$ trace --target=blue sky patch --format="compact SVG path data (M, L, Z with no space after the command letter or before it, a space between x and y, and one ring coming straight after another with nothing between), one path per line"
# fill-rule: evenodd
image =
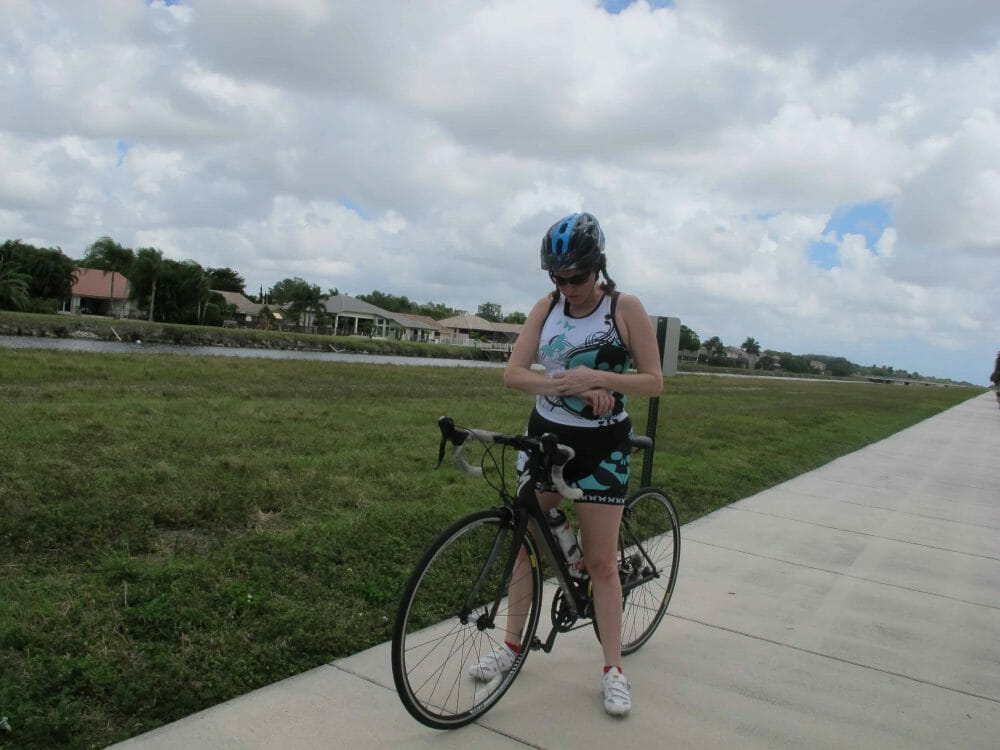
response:
M339 201L341 205L357 214L359 216L366 221L370 221L373 217L370 213L366 211L357 203L351 199L342 197Z
M827 270L840 265L838 249L834 243L822 241L818 241L811 244L809 248L809 259L812 264Z
M637 0L602 0L601 4L604 9L611 14L616 14L620 13L635 2ZM649 0L649 3L653 8L674 7L674 0Z
M838 239L842 239L846 234L857 234L864 235L868 248L874 248L885 228L891 226L888 204L880 202L865 203L839 207L834 212L824 229L824 234L835 232Z
M847 234L863 235L870 252L875 253L875 247L884 230L891 225L890 208L888 203L874 201L866 203L841 206L836 209L823 230L824 237L834 236L839 243ZM827 240L821 240L811 244L808 251L810 262L824 269L829 269L840 265L836 242Z
M116 147L117 159L116 166L121 167L125 160L132 145L123 140L118 140L116 143Z

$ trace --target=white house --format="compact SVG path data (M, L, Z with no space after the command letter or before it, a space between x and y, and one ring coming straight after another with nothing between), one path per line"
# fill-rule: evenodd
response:
M333 332L338 335L363 335L373 337L420 341L436 340L438 327L415 317L384 310L374 305L347 295L335 295L322 299L326 312L333 317Z

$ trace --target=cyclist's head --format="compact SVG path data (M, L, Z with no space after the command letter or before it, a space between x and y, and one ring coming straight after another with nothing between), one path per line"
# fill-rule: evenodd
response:
M597 219L590 213L582 212L568 215L551 226L543 238L540 253L542 271L547 270L557 286L553 294L554 299L559 297L558 281L554 273L560 272L562 278L566 278L567 274L561 272L578 271L577 278L581 273L603 275L605 280L600 287L606 293L613 293L616 284L608 277L606 266L605 237Z
M542 240L540 254L542 270L553 272L569 270L599 270L603 268L605 260L604 252L605 240L603 232L596 218L591 213L572 213L551 226Z

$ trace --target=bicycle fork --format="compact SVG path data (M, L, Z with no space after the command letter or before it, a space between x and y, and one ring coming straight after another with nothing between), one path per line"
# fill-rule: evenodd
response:
M512 577L522 539L525 533L526 519L521 519L513 530L510 525L502 525L497 531L489 553L472 585L464 598L459 615L459 620L464 624L474 623L480 632L494 628L497 614L507 593L506 586L499 586L490 605L480 612L474 611L479 609L478 605L472 605L492 573L505 544L506 537L510 535L509 549L501 580L509 583Z

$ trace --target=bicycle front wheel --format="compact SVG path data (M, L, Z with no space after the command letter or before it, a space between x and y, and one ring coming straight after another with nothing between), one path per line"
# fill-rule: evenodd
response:
M667 494L652 488L642 488L626 500L619 537L620 574L623 580L623 609L621 633L621 648L623 656L635 652L649 639L662 619L670 602L678 571L680 551L680 530L676 512Z
M407 711L425 725L441 729L456 728L468 724L489 710L510 687L525 661L538 624L542 592L542 579L536 545L528 534L514 550L515 527L509 510L497 509L475 513L455 523L428 549L407 583L396 616L391 653L393 676L397 691ZM494 648L513 638L521 649L510 668L488 680ZM510 579L504 579L512 555L518 555ZM485 659L486 669L477 666Z

